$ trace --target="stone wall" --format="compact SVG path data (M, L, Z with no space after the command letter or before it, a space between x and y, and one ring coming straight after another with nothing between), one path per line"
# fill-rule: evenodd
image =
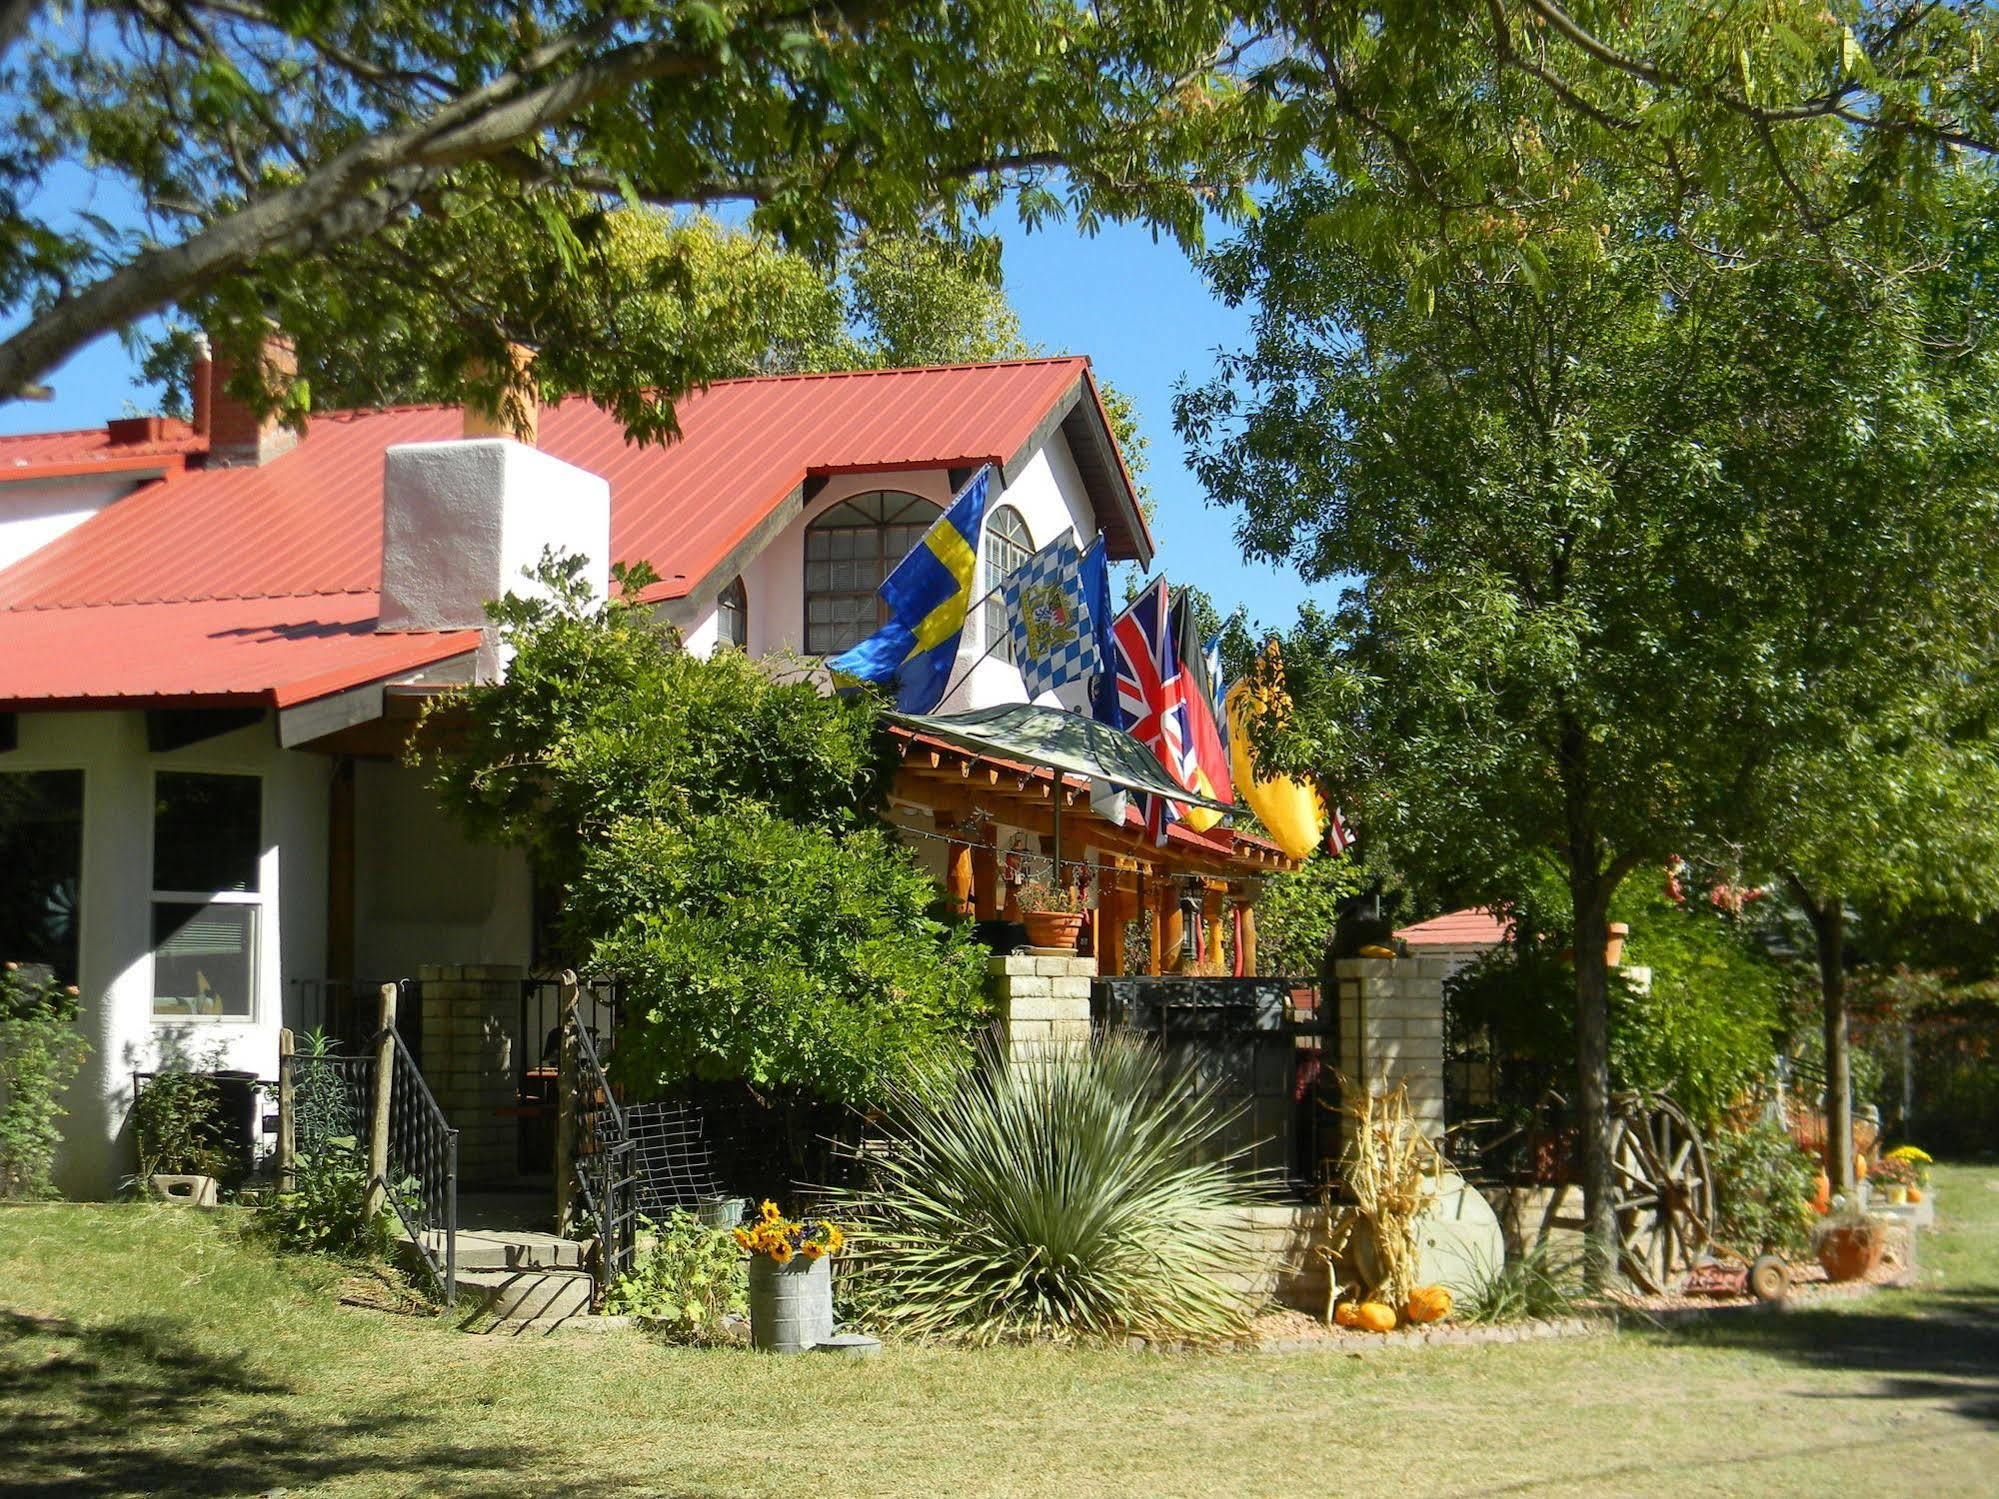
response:
M1008 1057L1028 1056L1051 1045L1087 1042L1090 1034L1090 989L1097 972L1094 958L1024 952L988 959L988 988L1003 1049Z
M459 1170L461 1185L475 1185L511 1181L518 1176L518 1122L511 1112L516 1102L514 1031L519 1025L522 970L512 965L422 965L418 970L422 1006L423 1070L425 1079L448 1123L459 1130Z
M1351 1087L1406 1081L1414 1115L1433 1138L1445 1130L1442 983L1455 965L1443 958L1342 959L1335 966L1340 1040L1339 1071Z

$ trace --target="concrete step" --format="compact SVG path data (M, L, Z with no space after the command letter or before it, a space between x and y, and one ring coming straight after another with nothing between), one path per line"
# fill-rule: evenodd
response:
M460 1269L577 1270L584 1268L587 1244L534 1230L461 1229L457 1236L457 1263ZM426 1246L439 1259L443 1258L443 1233L431 1232L424 1235Z
M522 1270L461 1268L456 1280L460 1302L474 1308L462 1325L469 1331L500 1335L552 1331L571 1321L589 1317L595 1282L588 1273L576 1270L544 1269Z

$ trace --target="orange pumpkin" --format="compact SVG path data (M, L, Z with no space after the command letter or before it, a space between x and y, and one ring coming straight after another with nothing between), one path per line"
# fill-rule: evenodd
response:
M1395 1328L1397 1319L1393 1308L1382 1302L1370 1301L1359 1304L1357 1313L1359 1326L1365 1330L1385 1334Z
M1355 1328L1360 1327L1359 1304L1348 1301L1337 1303L1334 1313L1334 1320L1337 1325L1344 1328Z
M1814 1192L1810 1204L1812 1211L1822 1217L1831 1211L1831 1195L1830 1178L1823 1169L1814 1174Z
M1908 1190L1907 1200L1911 1204L1920 1204L1923 1200L1922 1188L1911 1186Z
M1448 1316L1452 1308L1452 1295L1447 1287L1440 1285L1416 1287L1411 1293L1404 1312L1409 1322L1420 1325L1437 1322Z

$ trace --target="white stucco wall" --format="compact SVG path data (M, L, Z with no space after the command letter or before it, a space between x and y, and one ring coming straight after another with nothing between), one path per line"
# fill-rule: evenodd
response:
M366 761L356 765L356 978L372 981L414 977L420 964L529 964L532 936L532 883L527 860L520 851L470 844L437 806L420 773L395 763Z
M788 526L742 571L748 606L748 649L754 655L802 653L804 642L804 535L812 520L852 496L883 490L912 494L943 508L952 498L947 474L941 470L843 475L832 478L798 519ZM1066 528L1085 547L1099 530L1084 484L1065 440L1059 432L1025 465L1012 486L993 491L987 513L1004 504L1019 512L1035 550L1047 544ZM1023 700L1023 686L1018 670L1003 661L979 659L989 644L985 634L984 609L979 607L967 622L957 671L979 662L965 682L940 708L940 712ZM682 637L688 649L701 655L713 649L717 636L713 600L703 604ZM980 574L974 585L973 599L980 599L995 581L985 575L982 541Z
M68 531L134 488L137 481L131 475L83 476L77 478L0 482L0 569L10 565Z
M107 1196L134 1165L128 1121L134 1074L177 1061L204 1068L245 1069L273 1078L288 978L323 972L328 760L280 750L269 720L177 751L153 755L147 751L143 713L131 712L22 714L19 748L0 757L0 771L67 768L84 771L84 843L79 906L80 1028L92 1051L69 1095L58 1183L69 1195ZM251 1013L247 1018L152 1018L151 894L153 775L160 769L252 774L263 778L258 950Z

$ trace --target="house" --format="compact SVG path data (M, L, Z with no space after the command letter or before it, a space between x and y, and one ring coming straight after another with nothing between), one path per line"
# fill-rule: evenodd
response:
M1111 558L1149 568L1154 546L1084 358L1046 358L974 365L724 381L681 402L679 442L634 446L611 415L581 399L540 409L533 433L500 436L488 417L438 405L315 414L300 434L259 418L227 393L225 368L197 364L192 423L127 418L98 430L0 438L0 957L46 963L81 986L90 1061L71 1096L66 1188L105 1192L132 1160L125 1124L137 1076L177 1062L273 1077L280 1029L321 1025L344 989L429 974L517 995L538 962L534 873L517 853L467 844L400 756L424 701L502 669L482 611L550 547L589 557L600 591L613 561L651 563L660 578L644 595L694 649L826 655L876 627L876 585L980 464L998 474L983 540L984 588L1061 531L1106 537ZM1073 848L1100 870L1099 952L1117 949L1126 917L1154 909L1152 968L1177 963L1191 912L1217 952L1226 903L1247 904L1246 875L1284 862L1260 839L1181 831L1161 850L1089 812L1086 785L907 734L890 817L969 912L1001 916L1006 853L1042 846L1057 797L1072 811ZM515 1102L546 1026L523 998L488 1004L486 1083L461 1105L485 1118ZM952 709L1021 700L995 605L968 622ZM506 1171L503 1123L472 1170Z

